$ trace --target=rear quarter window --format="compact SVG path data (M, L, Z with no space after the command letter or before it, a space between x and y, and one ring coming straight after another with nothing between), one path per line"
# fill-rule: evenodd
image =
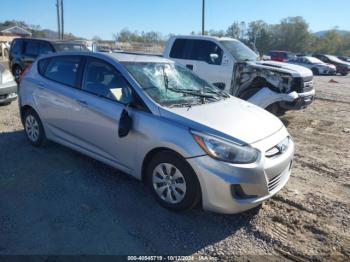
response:
M19 54L22 53L23 45L23 41L19 40L14 40L14 41L11 48L11 53L15 54Z
M40 74L44 76L45 74L46 69L48 64L50 61L50 60L48 57L47 59L43 59L38 61L38 70L39 74Z
M43 74L45 77L56 82L72 87L77 87L78 79L78 74L80 63L80 57L76 56L61 56L59 57L53 57L47 62L46 69L44 69L45 63L44 65L46 59L42 60L42 68L45 72Z

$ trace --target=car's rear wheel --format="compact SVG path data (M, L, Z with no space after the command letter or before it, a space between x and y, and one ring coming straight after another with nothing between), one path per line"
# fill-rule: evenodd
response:
M26 135L27 138L31 144L38 147L39 146L43 145L46 140L46 138L42 123L39 117L35 111L31 109L28 109L24 114L23 122Z
M149 163L146 171L147 173L147 183L155 199L163 206L169 209L179 211L189 210L197 205L201 197L200 188L196 175L185 159L170 151L164 151L155 155Z

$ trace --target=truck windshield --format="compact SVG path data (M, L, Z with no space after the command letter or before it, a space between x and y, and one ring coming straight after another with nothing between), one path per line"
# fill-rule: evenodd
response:
M191 106L191 105L207 103L218 101L229 97L229 95L193 74L190 70L174 64L168 63L147 63L125 62L124 65L147 94L156 102L164 106L173 107Z
M233 55L233 57L238 61L253 61L257 60L258 55L255 53L248 47L239 41L233 40L223 40L219 42Z

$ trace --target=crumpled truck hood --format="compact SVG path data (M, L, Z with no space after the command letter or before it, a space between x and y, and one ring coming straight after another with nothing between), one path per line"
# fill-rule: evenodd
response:
M288 73L294 77L300 77L305 78L314 76L311 70L305 67L293 64L286 63L273 61L250 61L246 63L248 63L252 66L257 68L270 70L272 71L276 71L284 73Z

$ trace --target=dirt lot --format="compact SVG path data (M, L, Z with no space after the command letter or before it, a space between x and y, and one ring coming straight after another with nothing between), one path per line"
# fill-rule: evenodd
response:
M246 255L264 255L264 260L285 259L300 261L308 259L322 260L327 259L348 260L350 256L350 87L350 77L316 77L317 100L308 109L297 112L289 112L282 118L296 142L295 162L291 179L284 189L260 208L243 214L227 216L210 213L198 209L185 213L172 213L158 206L141 183L92 159L53 143L39 149L31 147L25 138L18 115L17 102L0 108L0 254L141 254L206 255L210 257L229 259L232 254L246 260ZM328 83L331 78L340 83Z

